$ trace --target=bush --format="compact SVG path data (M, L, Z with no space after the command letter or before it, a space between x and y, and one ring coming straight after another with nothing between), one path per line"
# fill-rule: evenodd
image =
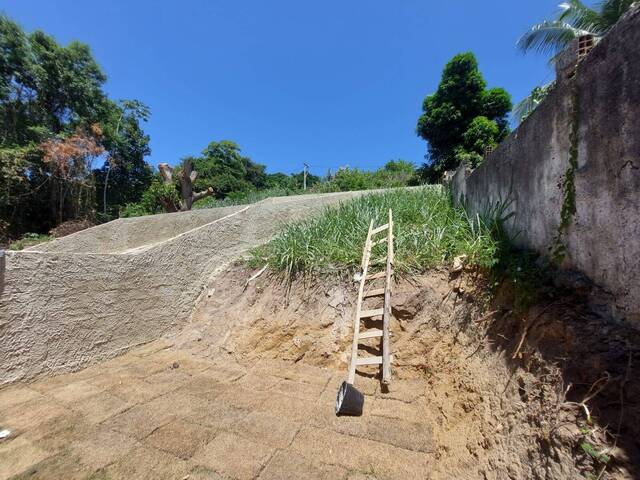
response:
M9 244L8 249L16 251L21 250L42 243L49 241L53 238L49 235L34 233L26 233L20 239L13 242Z
M165 212L162 205L162 200L175 204L179 202L179 195L175 185L164 184L160 179L155 179L149 188L143 193L141 201L137 203L130 203L125 205L120 211L120 217L132 217L156 214Z

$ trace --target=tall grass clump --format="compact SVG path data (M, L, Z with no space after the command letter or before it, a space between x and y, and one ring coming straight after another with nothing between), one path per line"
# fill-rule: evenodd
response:
M366 237L370 220L374 219L374 227L387 223L389 209L393 210L394 223L395 269L400 272L417 272L449 260L458 255L467 255L467 262L483 267L489 268L494 265L499 245L488 226L478 218L469 218L463 209L454 207L447 191L437 185L411 189L401 189L375 194L366 194L326 209L319 216L303 221L289 224L269 243L252 251L251 264L256 265L268 264L271 269L282 274L289 280L301 275L311 274L316 275L359 268L364 241ZM379 245L374 248L372 259L384 257L387 245Z

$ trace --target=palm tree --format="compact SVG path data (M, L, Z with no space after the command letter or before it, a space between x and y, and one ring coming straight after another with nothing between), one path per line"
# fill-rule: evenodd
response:
M604 0L598 3L595 9L588 7L579 0L570 0L559 5L561 10L557 19L544 21L531 27L517 42L517 47L525 53L534 50L540 53L552 54L551 63L555 62L558 55L574 39L584 35L591 35L597 39L605 35L628 9L634 4L634 0ZM535 87L529 96L516 104L512 112L513 116L520 122L526 118L542 101L553 86L553 82L539 87Z
M559 5L561 10L557 19L544 21L531 27L517 42L518 48L524 52L528 52L532 50L547 54L556 54L562 50L574 39L584 35L592 35L598 39L606 34L617 21L633 4L635 0L604 0L598 3L595 8L589 8L581 0L570 0Z

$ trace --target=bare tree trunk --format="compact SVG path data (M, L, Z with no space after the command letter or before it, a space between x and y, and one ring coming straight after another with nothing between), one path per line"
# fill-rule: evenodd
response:
M178 179L180 183L181 195L182 199L177 206L167 199L160 200L167 212L184 211L191 210L192 206L194 202L205 197L213 195L214 191L212 187L208 187L207 190L193 193L193 183L197 177L197 172L193 170L192 160L186 158L182 164L182 168L178 175ZM173 179L174 169L165 163L161 163L159 167L161 175L165 184L173 184Z

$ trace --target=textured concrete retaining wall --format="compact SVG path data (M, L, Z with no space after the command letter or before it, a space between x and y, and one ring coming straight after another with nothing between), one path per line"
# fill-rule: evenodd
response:
M239 206L197 210L175 214L164 214L130 218L124 218L78 232L74 234L42 244L30 247L28 251L53 252L88 253L121 253L140 248L148 247L218 219L241 209Z
M323 207L357 195L362 192L274 198L246 207L233 207L218 211L188 212L115 222L61 239L37 251L7 252L0 262L0 385L45 374L71 371L117 354L136 345L156 338L169 329L187 320L210 275L251 248L268 240L282 223L318 212ZM183 228L200 223L203 217L216 219L168 239L146 246L138 245L144 236L154 243L172 229L168 224ZM133 226L128 234L137 241L123 242L118 231L123 224ZM88 250L101 251L123 250L119 253L83 253ZM81 253L70 253L74 245ZM132 251L131 244L140 247Z
M575 76L569 78L561 71L556 87L545 101L473 173L461 167L450 182L456 197L464 200L471 213L485 212L497 203L511 201L510 209L516 213L507 226L519 245L547 254L559 244L567 248L562 267L581 271L612 295L616 314L640 325L640 150L640 9L628 13L579 65ZM567 202L570 188L562 185L565 179L572 176L569 167L572 125L576 133L577 161L574 178L576 210L565 233L557 239L563 202Z

